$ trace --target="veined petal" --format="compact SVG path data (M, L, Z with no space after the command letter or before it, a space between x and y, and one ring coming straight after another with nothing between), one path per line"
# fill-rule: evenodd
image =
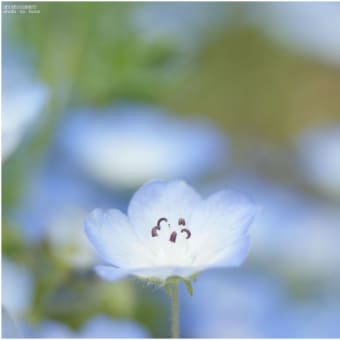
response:
M211 256L210 263L210 267L226 267L237 266L241 265L247 256L249 252L250 244L250 240L248 235L247 235L231 245L227 247L223 250Z
M253 219L257 210L257 206L249 199L240 193L229 190L225 191L221 191L212 195L197 208L190 221L193 231L197 237L193 239L193 243L191 249L193 254L196 255L194 263L197 265L204 265L222 261L226 266L241 262L246 255L248 247L247 234L249 226Z
M179 218L189 219L194 209L201 201L200 196L188 185L183 181L174 181L170 182L156 181L151 181L138 190L133 197L128 208L128 215L131 223L138 233L148 240L150 237L151 228L154 227L159 219L164 217L173 225L177 225Z
M106 262L119 267L127 267L132 266L136 267L149 265L148 258L150 254L149 250L143 247L142 243L138 239L131 226L126 216L118 210L107 210L95 209L90 215L85 222L85 230L88 237L97 252Z

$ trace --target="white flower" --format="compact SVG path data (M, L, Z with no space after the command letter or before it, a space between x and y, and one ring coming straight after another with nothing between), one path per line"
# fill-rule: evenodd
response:
M34 246L45 238L50 238L51 244L55 245L55 249L60 257L68 258L71 253L65 254L61 251L60 247L65 245L76 248L74 253L72 252L75 257L83 257L79 254L89 254L89 250L93 251L87 241L85 235L83 240L78 235L83 234L83 218L80 224L81 215L86 211L89 212L95 201L96 202L100 201L102 204L106 204L105 197L103 198L97 188L83 178L72 173L66 162L59 162L59 158L53 156L50 162L36 168L36 170L26 182L26 189L16 209L13 223L18 224L24 241L30 246ZM87 244L87 250L80 245L85 245L84 240ZM114 197L115 201L118 205L118 200ZM79 263L77 259L74 264ZM110 199L113 199L111 194Z
M96 267L97 272L103 279L116 280L131 274L138 277L163 281L174 276L189 279L193 275L205 269L216 267L224 267L240 265L248 253L249 241L248 228L254 217L257 208L251 201L241 194L231 191L220 191L203 200L194 190L183 181L166 182L162 181L153 181L146 184L135 193L129 205L127 215L117 210L104 211L96 208L85 222L85 229L89 239L99 254L109 265Z
M83 222L86 212L75 208L73 209L66 210L52 218L46 232L46 236L51 249L52 254L58 259L64 263L74 268L81 269L86 269L93 265L96 259L96 256L93 250L90 246L83 232Z
M340 125L339 124L327 127L312 128L304 131L297 139L297 153L299 158L298 160L302 176L308 182L322 190L322 191L334 196L340 197Z
M18 337L19 333L15 322L9 314L4 306L2 306L2 330L1 332L2 338L14 338Z
M31 305L33 297L34 283L34 279L30 271L24 267L18 265L14 263L3 257L2 260L2 303L9 313L13 318L18 319L24 317Z
M232 23L231 16L233 8L222 3L144 3L143 5L135 7L132 12L132 22L142 39L148 42L164 42L185 52L191 51L195 51L205 43L215 36L224 28Z
M75 115L66 123L66 127L61 136L61 141L67 152L81 167L88 174L99 182L107 186L133 189L154 178L172 179L177 178L197 178L214 169L222 167L228 152L226 137L215 127L203 120L183 120L173 117L162 110L140 105L124 104L98 112L83 110Z
M5 160L14 152L24 137L28 129L32 127L37 118L42 112L43 107L46 103L48 95L48 91L46 85L39 81L31 77L29 70L26 66L18 62L14 62L16 56L11 54L5 57L3 68L2 111L2 159Z
M329 2L317 3L301 2L299 3L270 3L252 6L249 9L253 11L257 9L260 15L258 18L261 25L265 25L266 32L283 43L298 50L317 58L324 62L340 66L340 45L339 41L340 31L340 9L338 4Z

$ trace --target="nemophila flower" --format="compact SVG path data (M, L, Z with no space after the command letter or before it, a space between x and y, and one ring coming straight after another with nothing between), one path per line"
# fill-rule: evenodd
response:
M201 271L211 268L235 266L240 265L248 254L249 244L248 229L255 215L257 209L253 202L240 193L226 190L215 193L206 199L202 199L198 193L183 181L151 181L139 189L132 198L126 215L118 210L107 210L95 209L86 220L85 229L88 238L107 265L97 266L96 271L101 277L108 280L115 280L120 279L130 274L140 278L163 282L172 277L178 277L188 280Z
M232 22L229 14L233 14L231 6L227 6L222 3L159 3L145 3L134 7L132 14L132 22L141 38L148 42L159 42L163 44L167 44L177 50L186 52L195 51L220 31Z
M19 336L19 332L15 323L15 322L9 314L4 306L2 306L2 334L2 338L15 338Z
M46 85L32 76L31 71L27 65L19 61L15 54L4 53L2 71L3 72L2 85L2 159L5 160L13 153L25 136L28 130L33 127L34 123L42 112L48 98L48 90Z
M72 171L72 167L67 166L66 162L59 162L59 158L51 157L47 163L39 167L26 185L26 191L16 209L14 220L20 227L20 232L25 242L30 246L34 246L45 240L49 247L50 254L63 265L80 270L90 268L97 259L97 255L89 243L83 230L83 220L93 206L94 202L99 202L104 206L109 206L113 200L118 207L120 204L117 196L101 192L96 186Z
M83 221L86 215L86 212L80 209L75 208L71 209L67 209L61 212L52 218L51 219L46 229L46 238L50 247L51 253L54 257L63 263L73 268L84 269L91 267L96 262L96 255L87 240L83 232Z
M23 334L24 334L26 338L75 338L75 333L68 326L62 323L56 321L48 320L43 320L37 325L26 324L22 325L23 330Z
M287 46L307 54L324 62L340 66L340 46L339 42L340 30L340 9L338 5L334 3L323 2L325 3L271 3L257 7L262 10L258 17L260 25L264 25L266 34L267 33ZM249 9L254 10L252 6Z
M312 185L326 193L340 198L340 124L335 124L337 125L329 126L317 127L305 130L297 137L297 161L299 170L302 178Z
M88 174L93 178L106 186L117 188L135 188L154 178L174 179L173 178L195 179L223 166L228 152L227 141L224 135L215 127L204 120L186 119L176 118L157 108L139 105L126 104L107 109L100 112L85 110L74 113L61 132L60 141L69 156Z
M99 191L96 185L83 178L68 165L66 161L62 161L54 155L50 155L47 162L37 169L26 184L26 189L15 211L14 223L20 225L20 232L25 242L30 246L35 245L43 240L47 240L53 255L75 268L83 268L90 265L96 258L93 249L88 243L83 231L83 225L84 213L90 211L95 202L104 206L110 206L114 200L116 206L120 205L118 197L110 193Z
M104 315L97 315L88 320L78 331L72 330L66 325L59 322L48 320L44 320L38 325L34 327L28 325L26 328L26 336L33 338L146 338L150 336L147 330L141 325L134 321L123 319L113 319Z
M25 317L32 303L34 286L34 279L32 273L28 269L13 262L4 257L2 259L2 303L12 317L17 321Z

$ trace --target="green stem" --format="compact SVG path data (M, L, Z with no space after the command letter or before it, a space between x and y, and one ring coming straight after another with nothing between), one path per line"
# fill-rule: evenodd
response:
M172 338L179 338L179 307L178 288L178 283L173 281L172 286L171 298L172 308L172 328L171 326L172 332Z

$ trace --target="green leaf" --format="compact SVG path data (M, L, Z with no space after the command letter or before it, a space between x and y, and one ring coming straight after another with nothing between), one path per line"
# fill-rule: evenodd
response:
M190 280L184 280L185 285L190 296L193 296L193 290L192 285Z

